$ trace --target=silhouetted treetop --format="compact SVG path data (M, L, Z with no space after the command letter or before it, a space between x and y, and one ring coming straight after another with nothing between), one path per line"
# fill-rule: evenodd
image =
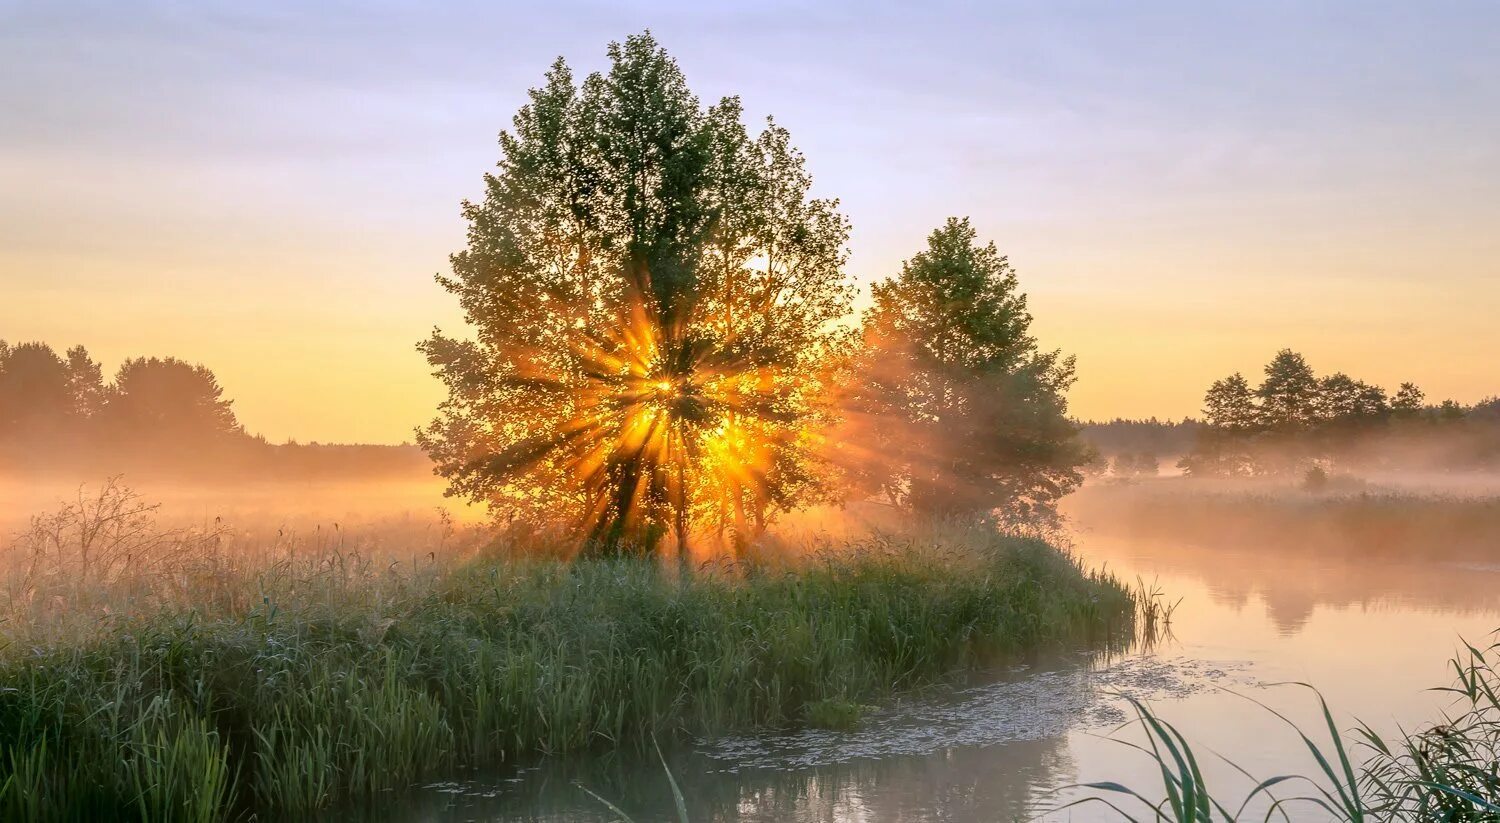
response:
M45 437L67 429L73 424L76 408L68 364L48 345L38 342L27 342L0 348L0 435L18 438Z
M1309 463L1414 461L1436 468L1479 467L1500 463L1500 429L1486 424L1484 403L1467 408L1449 399L1430 407L1420 387L1403 381L1393 397L1381 387L1339 372L1318 378L1301 354L1284 348L1266 365L1264 381L1254 390L1239 373L1212 383L1204 398L1205 428L1199 432L1196 445L1179 466L1193 474L1230 474L1273 473L1297 469Z
M244 433L231 408L233 402L222 398L223 391L213 373L201 364L193 364L174 358L143 357L126 360L120 367L110 388L104 415L110 430L117 435L147 434L191 441L211 437Z
M1283 348L1265 368L1265 378L1256 392L1259 399L1262 424L1272 430L1293 431L1310 426L1317 419L1318 383L1313 371L1301 354Z

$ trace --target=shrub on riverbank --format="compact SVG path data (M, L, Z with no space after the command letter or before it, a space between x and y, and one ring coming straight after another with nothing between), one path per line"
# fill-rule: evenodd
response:
M436 770L521 756L646 743L654 736L800 722L820 701L864 701L987 659L1115 636L1129 626L1134 601L1114 580L1082 572L1070 558L1041 541L967 530L960 534L866 538L832 551L745 567L708 567L686 578L644 561L602 560L573 563L488 556L412 568L376 564L340 543L309 555L279 557L254 566L216 556L218 543L177 535L170 562L146 570L144 557L129 557L110 575L55 577L11 586L0 674L0 804L7 818L209 820L261 812L295 813L356 796L400 788Z

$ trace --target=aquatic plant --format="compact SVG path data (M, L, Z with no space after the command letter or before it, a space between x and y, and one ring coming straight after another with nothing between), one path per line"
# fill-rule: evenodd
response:
M1144 744L1121 740L1156 763L1161 777L1159 800L1148 797L1143 790L1112 781L1089 782L1076 787L1091 790L1092 795L1064 804L1057 811L1089 804L1103 804L1126 820L1176 821L1180 823L1224 823L1251 819L1291 821L1313 813L1320 819L1358 823L1366 821L1448 821L1465 823L1500 820L1500 671L1496 670L1499 642L1484 649L1468 644L1451 662L1455 672L1455 685L1435 690L1457 696L1454 712L1442 721L1389 740L1364 723L1347 735L1339 729L1326 701L1310 684L1287 684L1310 689L1316 694L1323 724L1321 743L1285 716L1260 703L1298 736L1318 767L1312 775L1289 773L1262 779L1235 805L1207 785L1197 756L1185 735L1141 701L1127 696L1145 736ZM1282 797L1276 791L1300 786L1300 793Z

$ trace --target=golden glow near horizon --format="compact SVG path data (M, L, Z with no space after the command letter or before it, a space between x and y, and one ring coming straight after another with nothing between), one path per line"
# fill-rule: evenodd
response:
M69 14L65 4L0 11L1 89L7 122L0 143L0 339L86 345L110 372L126 356L171 354L211 366L247 427L274 440L401 442L430 417L444 393L413 346L436 325L458 332L458 310L431 278L464 243L458 200L476 197L499 152L493 140L556 53L587 71L602 61L603 43L650 24L704 98L738 92L754 117L773 112L808 156L818 195L838 196L854 225L850 270L863 284L892 274L947 215L967 215L1017 266L1041 343L1079 356L1071 412L1081 418L1195 415L1207 383L1236 369L1252 376L1279 347L1298 348L1321 373L1341 370L1388 387L1412 379L1432 398L1473 402L1500 391L1500 196L1500 26L1478 25L1467 15L1348 6L1337 18L1310 9L1214 10L1191 5L1134 16L1104 5L1090 13L823 9L791 37L770 11L663 8L602 10L580 25L561 10L380 11L356 26L290 4L217 14L130 10ZM1118 49L1145 38L1162 48Z

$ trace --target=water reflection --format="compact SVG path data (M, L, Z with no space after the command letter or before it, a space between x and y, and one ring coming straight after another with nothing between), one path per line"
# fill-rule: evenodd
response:
M1500 605L1500 564L1474 560L1374 557L1321 554L1296 545L1295 540L1267 538L1251 547L1240 544L1216 545L1200 539L1192 541L1111 529L1110 523L1081 523L1082 550L1090 562L1129 572L1190 578L1201 585L1214 602L1239 612L1261 601L1266 615L1283 635L1302 631L1318 607L1367 611L1415 611L1466 616L1492 614ZM1500 539L1497 535L1497 557L1500 561Z
M701 756L680 754L669 759L681 783L691 821L814 821L818 822L936 820L967 821L1008 820L1029 815L1035 797L1072 769L1063 739L1051 738L1006 744L1008 767L998 771L993 752L975 748L956 748L936 757L906 757L857 761L816 769L789 771L754 769L717 773ZM611 765L577 770L557 763L517 777L513 789L500 789L480 781L421 791L411 803L397 810L386 807L366 818L418 821L501 820L516 821L614 821L617 817L578 786L587 786L640 821L676 820L675 806L662 768L638 761L626 764L616 757Z

